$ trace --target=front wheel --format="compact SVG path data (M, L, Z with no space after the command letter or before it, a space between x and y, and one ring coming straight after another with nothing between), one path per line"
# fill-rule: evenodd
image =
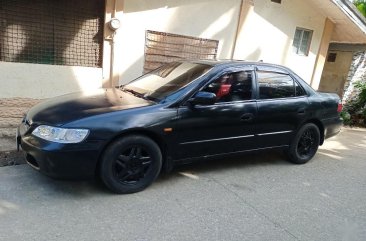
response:
M104 184L111 190L116 193L124 194L127 193L134 193L143 190L153 182L157 177L159 175L162 164L162 156L159 146L154 141L147 137L139 135L130 135L118 139L108 146L103 155L101 160L100 171L100 176Z
M318 149L320 141L320 133L319 129L315 124L311 123L307 123L299 129L291 144L288 152L288 156L290 161L296 164L303 164L311 160L316 153Z

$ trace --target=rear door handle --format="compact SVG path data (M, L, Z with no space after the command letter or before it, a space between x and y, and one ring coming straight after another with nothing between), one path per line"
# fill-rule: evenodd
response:
M305 113L305 109L303 108L299 109L298 108L297 114L300 115L304 115Z
M253 120L254 116L254 115L250 113L245 113L247 114L244 114L240 117L241 121L246 122L251 122Z

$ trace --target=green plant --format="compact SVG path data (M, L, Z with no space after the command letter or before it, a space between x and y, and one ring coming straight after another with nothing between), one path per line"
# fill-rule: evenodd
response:
M341 113L341 118L343 119L343 123L346 125L350 125L354 124L352 122L350 113L347 111L343 110Z
M341 114L341 116L344 122L344 124L349 125L366 125L366 82L363 82L359 81L354 84L354 86L358 91L359 92L357 96L346 103L343 110Z
M358 100L359 104L364 106L366 103L366 82L363 82L360 81L356 82L354 86L359 89L360 93L359 92Z
M362 15L366 17L366 0L356 0L354 1L353 2L353 3L362 14Z

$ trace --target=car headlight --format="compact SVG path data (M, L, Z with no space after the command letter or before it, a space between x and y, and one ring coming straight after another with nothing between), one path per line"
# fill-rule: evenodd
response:
M39 125L32 133L33 135L45 140L61 143L78 143L82 141L86 138L89 133L89 130L85 129L75 129L61 128L44 125Z

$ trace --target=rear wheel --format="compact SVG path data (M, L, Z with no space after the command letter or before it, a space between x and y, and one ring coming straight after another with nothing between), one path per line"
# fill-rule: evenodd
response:
M311 123L307 123L299 129L295 137L290 145L290 148L288 152L288 156L290 161L297 164L303 164L311 160L316 153L319 146L320 140L320 133L319 129L315 124Z
M140 191L144 189L152 183L158 177L162 164L162 155L159 146L154 141L147 137L139 135L132 135L130 136L122 137L111 144L104 153L101 160L100 171L100 176L104 184L112 191L118 193L132 193Z

